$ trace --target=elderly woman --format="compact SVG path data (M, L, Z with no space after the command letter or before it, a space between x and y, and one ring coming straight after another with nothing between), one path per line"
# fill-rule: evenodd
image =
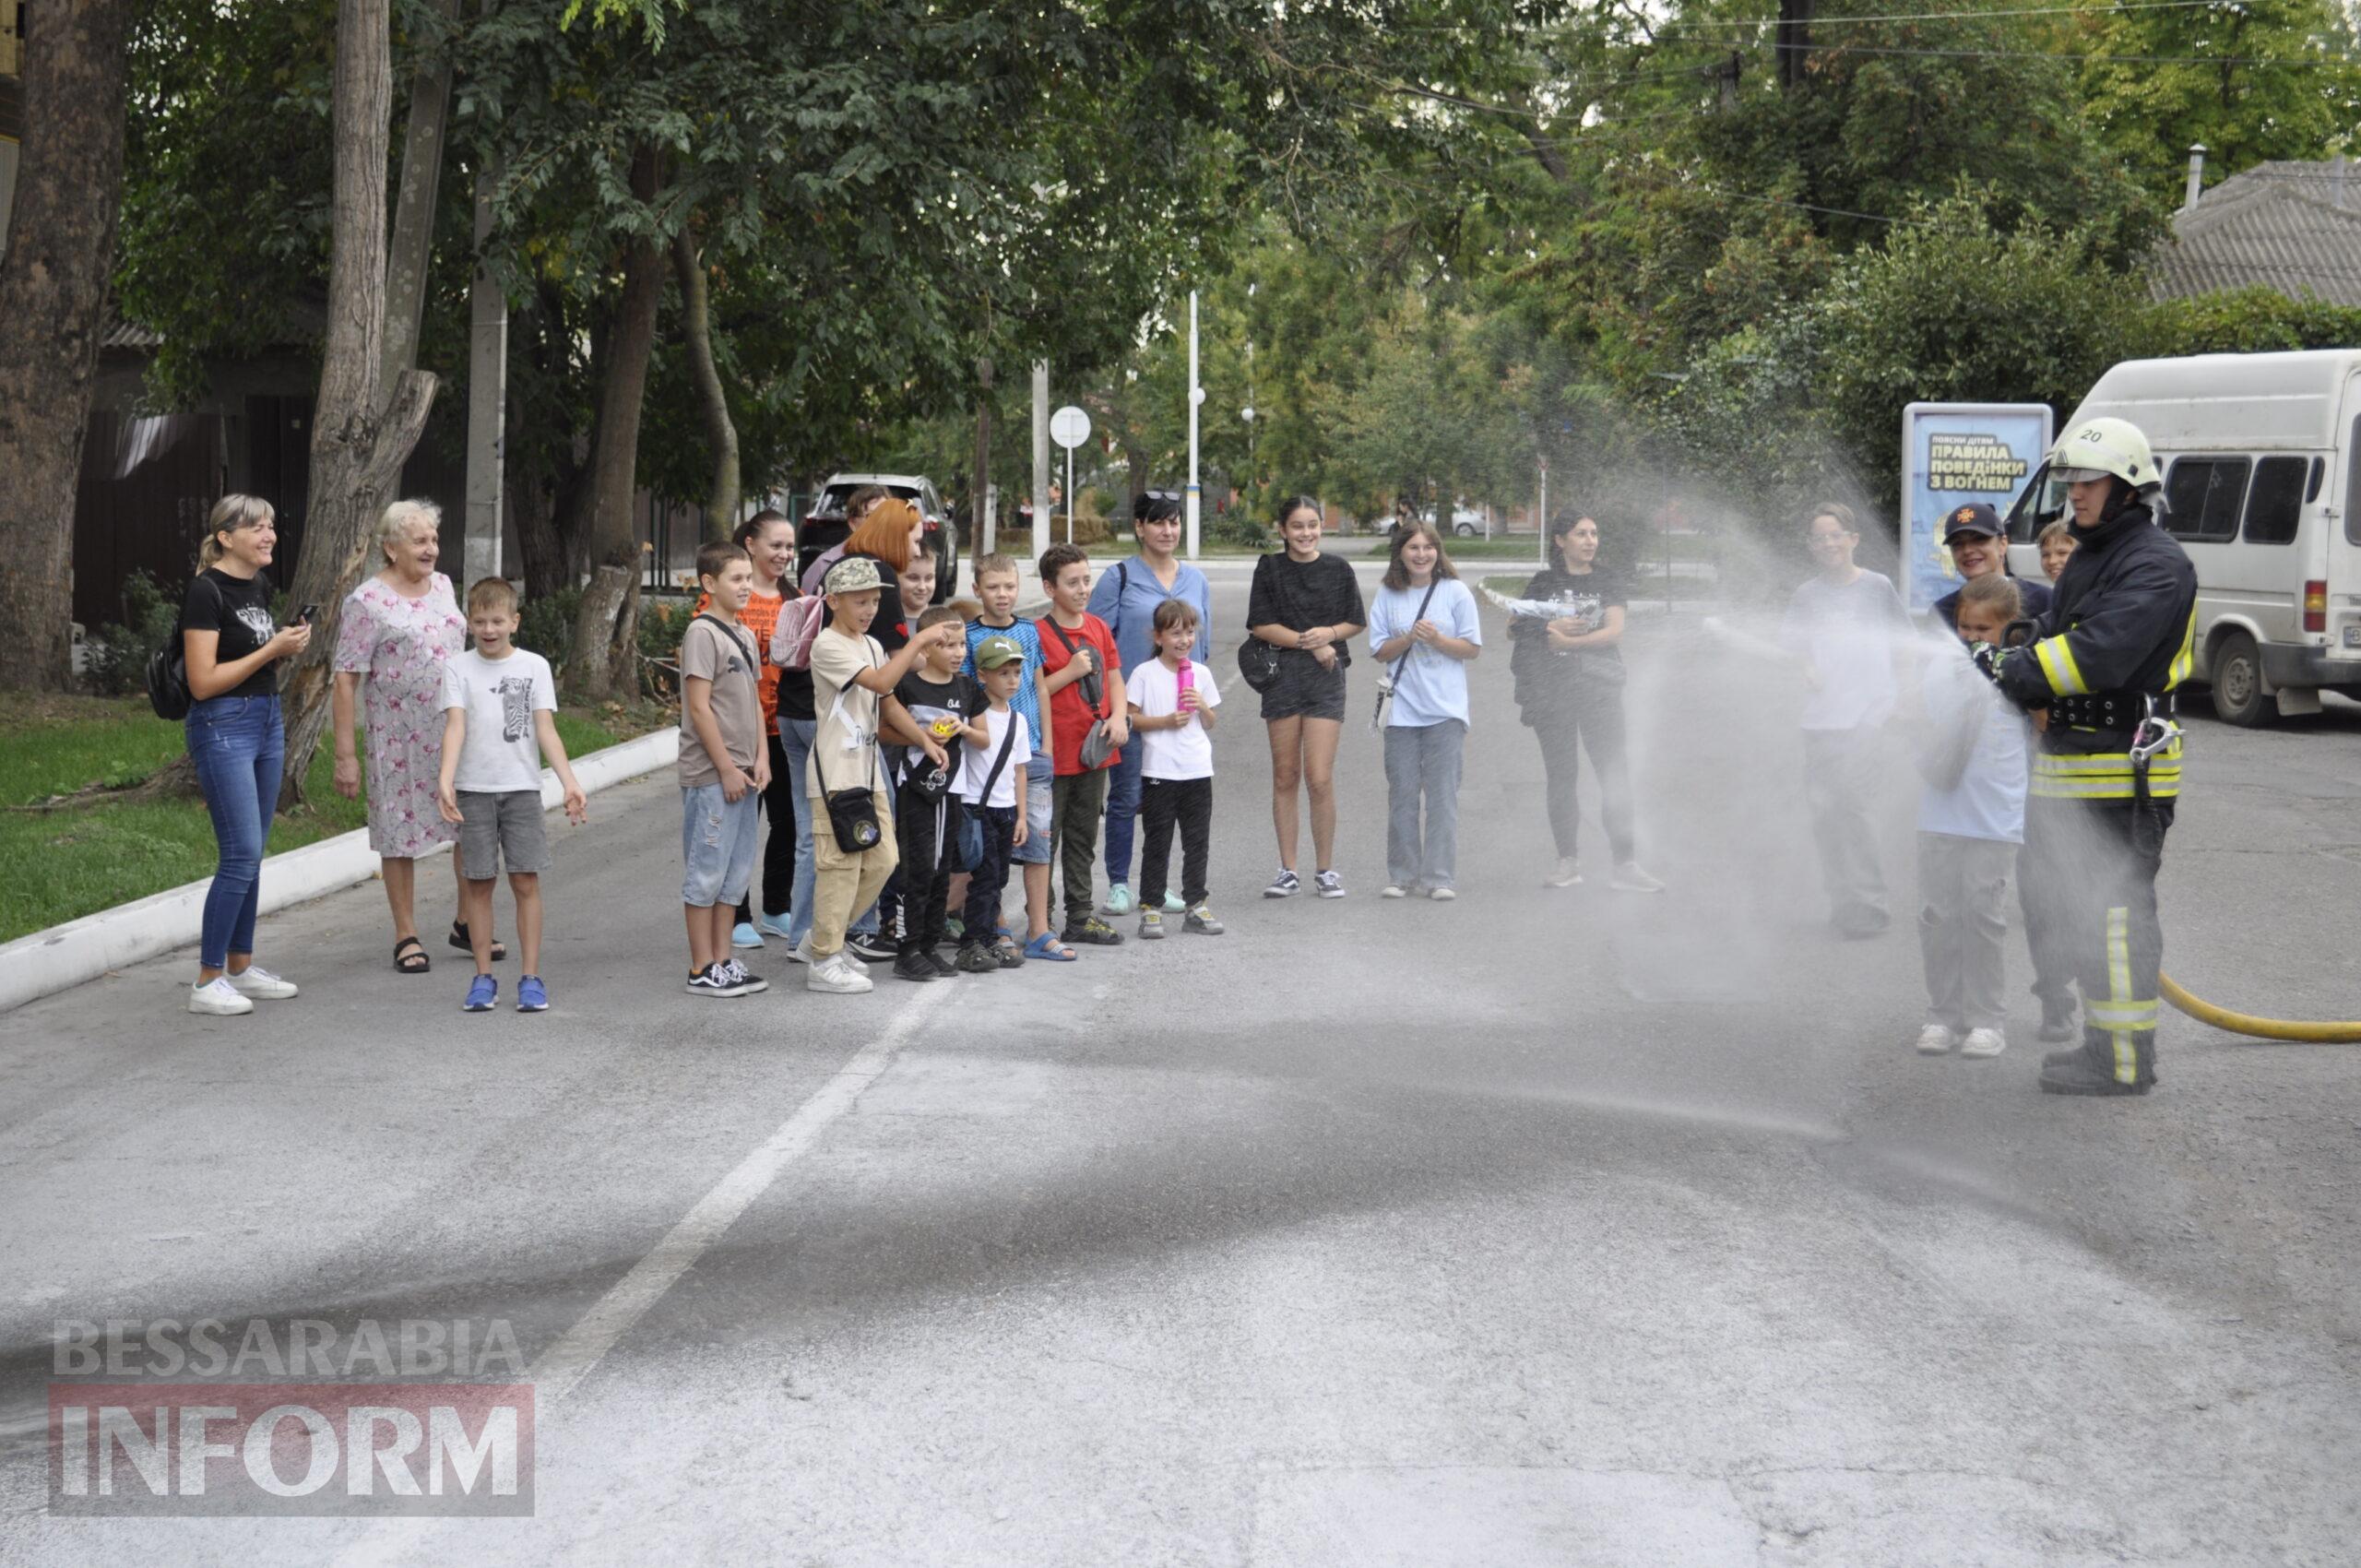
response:
M440 511L433 503L404 499L386 508L377 532L382 568L361 582L343 604L333 670L334 787L349 800L359 792L362 772L355 743L355 714L366 709L368 823L372 848L378 853L395 931L394 968L403 974L424 974L432 963L418 935L414 911L416 859L456 837L457 828L445 824L436 799L445 721L441 702L443 665L465 647L467 624L447 577L436 571ZM456 914L449 943L469 951L469 932ZM505 956L495 941L492 956Z

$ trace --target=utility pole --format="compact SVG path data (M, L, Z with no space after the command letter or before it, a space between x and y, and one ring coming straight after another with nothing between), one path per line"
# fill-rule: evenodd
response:
M1032 497L1033 506L1031 551L1037 560L1050 546L1050 437L1049 366L1046 359L1034 362L1032 377L1033 434Z
M504 292L480 259L470 289L470 358L463 562L467 584L503 575L505 388L507 311ZM475 192L474 238L480 256L492 227L493 170L479 171Z
M991 515L992 490L990 481L991 405L994 371L993 362L988 354L977 362L979 392L974 458L975 465L970 491L970 525L966 554L971 564L970 574L972 583L972 561L992 547L995 531ZM956 595L955 582L948 591Z
M1189 359L1189 412L1188 434L1189 463L1185 507L1185 547L1188 559L1194 561L1200 556L1201 493L1199 469L1199 414L1204 393L1199 383L1198 294L1192 289L1190 295Z

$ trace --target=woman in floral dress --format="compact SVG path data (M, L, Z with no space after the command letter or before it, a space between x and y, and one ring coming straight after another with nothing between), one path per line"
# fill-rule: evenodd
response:
M336 655L332 725L335 788L349 800L359 793L362 772L355 747L355 710L365 707L368 821L372 848L378 852L396 932L395 968L407 975L426 973L432 963L419 937L414 914L415 861L457 835L442 818L436 798L445 719L440 702L443 663L465 647L467 625L448 578L436 571L440 508L422 501L398 501L386 510L377 534L385 566L356 588L342 606ZM455 917L451 945L469 950L467 928ZM492 956L505 956L496 942Z

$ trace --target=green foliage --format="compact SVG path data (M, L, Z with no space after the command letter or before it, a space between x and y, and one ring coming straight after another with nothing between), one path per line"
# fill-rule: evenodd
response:
M2149 307L2135 327L2131 352L2142 357L2361 347L2361 308L2333 305L2312 299L2295 301L2272 287L2257 286L2158 303Z
M148 572L139 569L122 584L123 622L101 624L92 636L85 656L85 680L91 690L108 695L125 695L144 690L146 664L151 652L177 636L181 602Z
M569 588L532 597L522 605L515 645L542 656L555 671L562 671L569 660L575 624L580 610L582 589Z
M2130 7L2088 15L2075 35L2094 57L2082 71L2090 120L2139 181L2165 207L2180 205L2189 148L2195 142L2208 148L2207 174L2214 181L2266 160L2316 160L2353 144L2353 126L2361 120L2361 65L2354 58L2352 25L2343 8L2328 0L2214 0L2209 4L2171 7Z

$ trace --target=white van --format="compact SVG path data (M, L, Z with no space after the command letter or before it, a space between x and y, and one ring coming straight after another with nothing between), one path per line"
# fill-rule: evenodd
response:
M2105 373L2062 429L2100 415L2128 419L2147 435L2165 477L2164 525L2186 548L2199 576L2196 677L2211 683L2219 717L2244 726L2319 710L2322 687L2361 698L2361 350L2332 350L2125 362ZM2014 570L2040 580L2035 535L2064 512L2064 488L2035 471L2007 518Z

